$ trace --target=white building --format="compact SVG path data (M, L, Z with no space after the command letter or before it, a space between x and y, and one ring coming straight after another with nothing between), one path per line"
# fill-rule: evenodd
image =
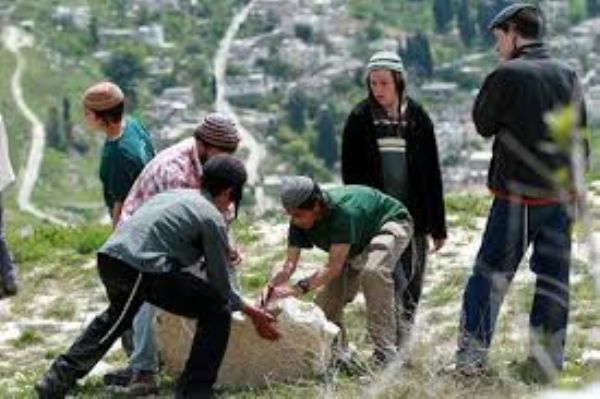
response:
M82 30L88 28L91 20L90 10L89 6L75 6L71 7L67 6L59 5L52 11L52 19L59 24L67 26L71 26Z
M152 47L163 48L168 48L173 47L173 43L167 43L165 40L164 30L162 26L158 24L151 24L149 25L139 26L137 31L135 37L142 42Z

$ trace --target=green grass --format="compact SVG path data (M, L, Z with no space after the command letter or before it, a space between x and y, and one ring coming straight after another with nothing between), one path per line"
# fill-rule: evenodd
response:
M44 339L41 333L34 329L27 329L22 332L20 336L14 340L12 342L13 347L17 349L23 349L29 347L33 345L39 345L44 343Z

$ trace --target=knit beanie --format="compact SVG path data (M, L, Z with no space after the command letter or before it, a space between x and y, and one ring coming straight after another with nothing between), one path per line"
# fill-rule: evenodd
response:
M297 209L310 198L315 191L317 185L311 178L304 176L289 176L282 179L280 199L282 204L285 209Z
M95 84L87 89L84 93L82 101L85 107L93 111L104 111L112 108L124 102L124 95L121 89L114 83L108 81L104 81Z
M194 135L195 138L222 150L230 152L235 152L240 141L240 137L236 127L232 120L223 114L217 113L211 113L205 117L200 126L195 130Z
M371 71L379 69L383 69L400 72L400 73L404 74L404 66L401 57L397 54L391 51L379 51L374 54L370 59L367 66L367 71Z

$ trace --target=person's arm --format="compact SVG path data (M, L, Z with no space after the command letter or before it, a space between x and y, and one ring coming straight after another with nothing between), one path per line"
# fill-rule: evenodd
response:
M113 205L111 212L111 217L113 231L116 228L119 222L122 209L123 205L123 201L116 201Z
M360 126L363 122L354 109L349 115L346 121L342 135L341 152L341 176L344 184L359 184L363 181L361 168L364 166L360 161L364 156L365 148L363 144L364 140L361 140Z
M144 165L141 161L132 159L124 155L122 155L119 159L115 174L112 178L110 191L114 199L113 205L111 209L111 218L113 229L118 225L123 205L127 197L137 178L143 170Z
M506 81L506 74L496 70L487 76L478 94L473 107L472 114L473 121L476 127L478 134L484 137L490 137L495 135L500 132L502 126L501 117L507 106L505 93L509 82Z
M264 309L244 303L242 306L241 311L251 319L257 332L263 339L272 340L278 339L281 336L276 327L276 318Z
M350 244L332 244L329 251L329 258L326 267L314 273L309 277L304 279L304 284L300 283L293 285L281 285L273 287L270 300L285 298L293 296L298 297L308 292L316 289L327 284L332 280L340 276L349 254L350 248Z
M275 318L265 310L247 303L243 300L237 291L232 287L228 271L229 255L229 247L224 222L222 224L212 220L204 220L205 226L202 233L202 239L205 256L207 275L209 283L220 293L222 297L228 304L232 311L238 310L250 317L257 332L263 339L274 340L280 336L275 324Z
M238 292L232 287L228 270L230 261L229 256L229 245L226 231L224 221L219 222L208 218L201 221L203 224L201 233L202 246L204 253L208 281L228 304L233 311L238 310L242 310L244 304Z
M426 211L427 227L433 242L433 250L437 251L444 245L447 234L446 216L441 168L439 160L439 154L435 134L434 125L425 110L420 107L418 109L419 131L421 132L422 146L426 154L425 158L426 162L424 166L426 191L428 194L426 197Z
M277 286L286 283L291 277L295 271L297 267L300 257L301 253L301 249L297 247L293 246L288 246L286 258L280 270L276 272L270 282L270 286Z

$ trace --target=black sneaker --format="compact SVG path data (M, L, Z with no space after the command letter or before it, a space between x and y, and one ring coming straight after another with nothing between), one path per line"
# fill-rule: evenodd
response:
M14 296L17 294L18 290L18 285L15 279L6 279L3 284L3 288L4 296L7 297Z
M130 367L126 367L124 368L118 369L114 371L106 373L103 377L103 381L105 385L110 386L115 386L124 387L128 386L134 374Z
M52 378L45 377L36 383L34 387L36 393L39 399L61 399L65 398L67 393L69 389L63 385L56 383Z

